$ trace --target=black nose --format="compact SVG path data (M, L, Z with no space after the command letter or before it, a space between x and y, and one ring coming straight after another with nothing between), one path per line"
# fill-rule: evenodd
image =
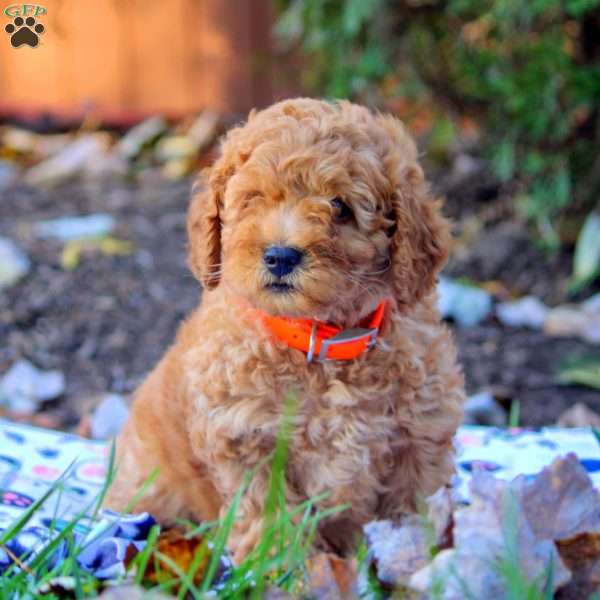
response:
M270 246L264 253L263 260L268 270L274 275L278 277L282 277L292 272L297 265L302 261L302 252L290 247Z

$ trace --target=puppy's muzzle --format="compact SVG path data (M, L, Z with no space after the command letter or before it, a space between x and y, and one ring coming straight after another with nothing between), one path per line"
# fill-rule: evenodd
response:
M271 246L265 250L263 257L264 263L269 272L277 278L281 278L289 274L302 262L303 252L291 247Z

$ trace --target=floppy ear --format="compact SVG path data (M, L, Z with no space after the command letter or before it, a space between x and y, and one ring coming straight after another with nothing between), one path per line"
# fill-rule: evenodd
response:
M214 289L218 284L220 279L221 263L221 224L220 211L223 205L223 197L227 180L231 175L216 166L207 174L203 174L194 186L187 221L187 228L189 244L189 251L188 264L193 273L206 289Z
M438 274L448 258L450 239L449 223L442 216L440 210L441 202L432 198L430 190L418 161L418 153L416 145L401 122L391 115L375 115L376 128L371 128L380 151L383 168L391 186L391 214L385 215L395 223L390 232L392 239L390 254L393 292L398 308L403 309L411 307L434 289Z
M391 260L394 294L399 308L406 308L413 305L434 289L438 274L448 258L450 240L449 223L442 216L440 210L441 202L432 198L420 167L414 163L405 167L400 178L400 184L393 195L392 202L396 228L392 240Z
M230 130L221 142L221 155L211 168L205 171L194 186L191 203L188 211L187 228L189 243L189 252L188 263L193 273L206 289L214 289L219 283L222 269L221 236L222 223L220 213L223 209L225 193L228 181L235 173L239 167L247 161L251 154L254 146L261 139L247 132L248 125L241 125ZM251 111L248 119L248 123L255 118L255 112Z

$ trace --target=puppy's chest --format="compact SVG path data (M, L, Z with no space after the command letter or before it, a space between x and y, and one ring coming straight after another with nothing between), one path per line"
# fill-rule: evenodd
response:
M219 369L211 364L212 376L198 379L194 396L197 400L196 409L202 413L208 430L218 428L218 438L232 450L238 449L244 456L256 458L273 447L282 424L282 417L285 412L291 413L289 449L292 460L305 460L308 455L312 462L331 461L341 454L362 452L373 453L378 446L387 446L397 424L395 399L398 393L398 378L381 376L381 371L368 364L355 363L346 365L300 363L286 356L281 356L279 361L268 360L263 356L259 360L222 362Z

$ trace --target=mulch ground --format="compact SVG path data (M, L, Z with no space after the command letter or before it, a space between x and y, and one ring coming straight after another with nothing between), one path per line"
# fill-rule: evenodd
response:
M186 268L185 216L191 181L165 182L148 174L139 182L70 183L50 192L19 185L4 191L0 203L0 234L13 238L29 255L33 264L30 274L18 284L0 294L0 372L4 372L19 356L27 358L43 369L62 369L68 382L65 397L49 408L63 411L66 422L75 419L90 396L107 392L131 393L173 339L178 324L198 302L201 290ZM521 423L535 426L553 423L561 412L579 400L600 411L600 393L576 386L559 386L556 381L556 371L563 360L592 352L592 348L576 340L549 338L540 332L506 328L491 318L479 326L455 331L470 394L487 387L508 404L517 397L521 402ZM567 253L548 257L531 243L521 227L504 223L490 225L489 240L449 266L448 273L481 281L495 279L522 293L532 292L551 304L562 300L571 260ZM133 241L136 250L129 256L84 256L76 270L66 271L60 267L61 243L36 239L29 233L30 226L43 218L108 211L119 221L115 236ZM449 213L461 212L451 194Z

